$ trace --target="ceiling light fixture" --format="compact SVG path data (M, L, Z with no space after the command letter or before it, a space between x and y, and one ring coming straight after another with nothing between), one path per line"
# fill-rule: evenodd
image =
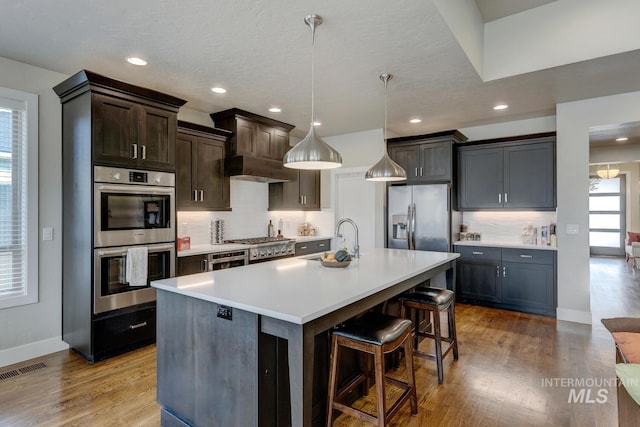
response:
M421 119L415 118L413 120L412 118L409 122L413 124L421 123L422 121Z
M314 121L313 124L315 126L321 126L322 124L322 123L318 121Z
M617 140L615 141L619 142L623 142L628 140L628 137L619 137L615 139Z
M269 111L274 113L278 113L281 112L281 109L277 107L273 107L269 108Z
M604 165L597 168L597 174L600 178L605 179L609 179L616 178L619 174L620 170L616 167L611 168L609 164L607 164L605 169Z
M492 108L495 110L503 110L508 108L508 105L506 104L499 104L495 106Z
M211 90L212 92L220 94L223 94L227 92L226 89L225 89L221 87L212 87Z
M380 79L384 82L385 91L384 116L384 134L385 150L381 159L365 173L365 179L369 181L399 181L406 180L406 171L389 157L386 147L387 137L387 91L388 81L393 78L393 75L389 73L380 75Z
M136 57L127 57L126 59L130 64L138 66L146 66L148 62L143 59Z
M310 27L312 36L311 65L311 114L310 129L307 136L286 153L283 159L283 166L295 169L307 169L314 170L336 168L342 166L342 156L334 149L315 135L314 122L314 56L315 34L315 28L323 22L322 17L314 14L304 17L305 23Z

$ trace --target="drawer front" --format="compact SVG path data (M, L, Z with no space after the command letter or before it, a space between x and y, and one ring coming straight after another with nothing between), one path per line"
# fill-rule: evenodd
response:
M456 252L460 254L462 260L478 260L495 261L499 263L501 259L501 253L502 249L494 247L472 246L467 246L455 245Z
M550 265L554 263L555 252L550 250L521 249L509 248L504 248L502 251L502 260L506 262L516 262L538 264L545 264Z
M316 253L330 250L330 239L325 239L327 240L322 240L296 243L295 248L295 254L296 256Z
M101 319L94 322L94 346L95 360L99 360L106 357L120 353L155 342L156 334L156 311L155 307L151 307L133 312Z

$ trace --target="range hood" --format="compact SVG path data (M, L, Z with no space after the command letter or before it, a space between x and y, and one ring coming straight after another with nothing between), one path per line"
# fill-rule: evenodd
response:
M298 177L297 170L284 167L282 160L286 150L290 149L289 142L289 133L295 126L274 119L236 108L230 109L210 114L217 128L225 129L232 132L230 142L225 161L225 175L233 179L239 179L260 182L278 182L295 181Z
M298 175L296 170L284 167L281 161L253 156L247 155L237 155L225 158L225 174L232 179L244 180L269 183L274 182L279 182L294 181L298 179Z

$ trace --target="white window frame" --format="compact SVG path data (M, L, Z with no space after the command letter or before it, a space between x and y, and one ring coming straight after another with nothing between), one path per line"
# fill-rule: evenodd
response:
M0 102L7 100L6 104L18 103L26 105L27 139L27 150L26 199L27 222L26 227L26 246L25 291L22 295L6 297L0 297L0 309L34 303L38 302L38 231L39 227L38 220L38 119L38 95L0 87Z

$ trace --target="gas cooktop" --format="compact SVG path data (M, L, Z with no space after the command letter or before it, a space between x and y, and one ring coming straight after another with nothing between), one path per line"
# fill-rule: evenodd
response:
M225 240L225 243L247 244L249 245L269 243L276 243L292 241L293 239L282 238L274 237L256 237L252 238L245 238Z

